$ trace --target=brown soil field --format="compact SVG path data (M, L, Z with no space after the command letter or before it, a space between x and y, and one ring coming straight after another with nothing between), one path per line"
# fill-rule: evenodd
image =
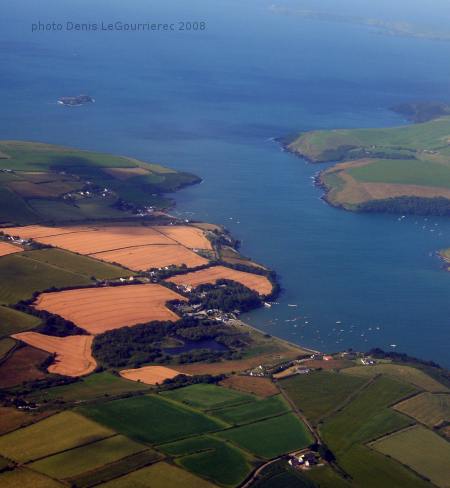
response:
M124 181L133 177L138 176L142 176L146 175L151 172L141 167L133 167L129 168L123 167L125 168L103 168L103 172L119 180Z
M19 247L6 242L0 241L0 257L19 252L20 252L24 250Z
M194 248L212 250L211 242L206 238L204 233L200 228L189 226L157 226L153 228L169 238L188 248Z
M96 367L96 362L92 355L91 349L92 349L93 336L83 335L78 336L56 337L33 332L24 332L11 336L34 347L52 354L56 354L55 362L48 368L48 372L63 375L76 377L85 375L94 371Z
M67 193L83 187L83 183L79 182L68 182L58 181L42 183L34 183L30 181L16 181L8 184L8 187L21 196L25 198L47 198L58 197L66 193Z
M179 265L184 264L190 268L200 266L208 263L207 260L188 249L178 244L168 245L156 245L132 247L91 254L90 256L94 258L112 263L117 263L129 269L136 271L144 271L153 268L158 268L173 265Z
M161 384L165 379L170 379L175 377L180 374L180 372L170 368L162 366L148 366L140 368L124 370L120 371L120 375L124 378L129 380L136 381L151 385Z
M123 286L79 289L40 294L33 307L39 310L45 310L63 317L94 335L110 330L158 320L167 320L176 321L179 317L165 306L166 302L173 300L185 300L185 298L169 289L157 284L140 284Z
M16 350L13 354L0 365L0 388L7 388L18 385L26 381L31 381L44 378L46 374L38 368L49 356L47 353L35 348L26 346Z
M253 394L262 397L267 397L275 395L279 393L279 389L277 387L269 378L260 377L244 376L234 375L220 382L220 385L243 392Z
M0 407L0 435L2 435L13 430L20 428L43 419L44 418L51 415L53 412L49 411L36 413L26 413L15 408L11 407Z
M206 269L172 277L167 280L176 284L196 287L202 284L209 283L215 283L217 280L224 279L232 280L238 282L262 295L267 295L271 293L273 288L271 283L267 277L246 272L239 271L222 266L215 266Z

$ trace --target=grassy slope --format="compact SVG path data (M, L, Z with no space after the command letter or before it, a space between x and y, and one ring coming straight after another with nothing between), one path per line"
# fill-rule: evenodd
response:
M396 405L395 409L400 412L405 414L430 427L437 426L450 421L450 394L434 394L426 392L408 399Z
M450 116L425 123L385 129L352 129L325 131L313 131L302 134L289 145L289 149L305 156L314 162L335 161L356 161L345 168L337 166L322 172L320 179L328 191L328 201L333 204L343 206L348 209L357 209L359 204L376 199L380 200L400 195L432 198L439 196L449 198L437 189L448 190L450 187L450 170L448 141L450 137ZM373 197L363 187L363 183L386 183L394 186L389 188L385 187ZM432 189L425 194L411 187L403 188L397 185L415 185ZM352 183L347 177L352 177ZM405 212L407 207L404 201Z
M209 436L202 436L184 440L171 444L161 446L158 448L167 454L176 457L176 463L197 475L221 484L227 486L236 486L246 478L250 473L252 469L251 460L250 456L234 446L222 440Z
M385 375L397 380L407 383L424 390L432 392L444 392L449 390L446 387L419 369L413 367L397 364L378 364L369 367L355 366L357 367L348 368L343 371L344 374L354 376L358 376L362 378L368 378L380 374Z
M90 420L80 415L73 412L67 411L45 419L38 423L15 431L0 437L0 453L8 458L23 462L36 459L107 437L113 434L111 430L101 426Z
M31 260L16 254L5 256L0 258L0 304L14 304L21 300L31 298L34 291L42 291L51 287L55 287L80 286L92 283L90 279L85 276L50 266L44 263Z
M214 488L215 485L193 475L175 466L162 462L133 472L128 475L111 481L100 486L103 488L128 488L132 487L147 488L167 488L171 487L196 488Z
M115 218L122 214L110 206L119 198L140 205L167 206L171 202L158 194L175 191L182 186L198 182L199 178L191 174L176 171L159 165L147 163L130 158L39 143L18 141L0 141L0 169L14 170L15 174L0 174L0 222L13 222L21 224L43 221L78 220L90 218ZM91 199L78 201L78 207L61 200L48 200L42 192L43 186L38 186L42 181L36 182L35 186L39 188L42 199L33 199L29 201L18 193L24 182L30 182L25 186L32 189L35 182L26 172L56 174L70 181L64 183L66 187L79 187L89 180L100 187L106 187L114 191L116 196L111 199ZM144 173L125 178L107 172L108 168L140 168ZM18 180L22 182L19 186L9 185ZM27 192L29 197L37 192ZM16 187L17 192L12 191Z
M149 395L105 403L95 404L80 408L80 412L88 417L138 441L156 444L167 442L181 438L216 430L223 427L222 423L193 410L163 399L159 396ZM149 422L148 419L157 419L157 422Z
M292 412L284 415L223 431L218 434L219 436L229 440L241 447L244 448L262 458L271 459L281 454L289 452L308 446L312 441L309 431L297 417Z
M256 400L254 396L226 388L208 384L198 384L167 392L162 394L163 396L176 401L184 403L193 407L206 410L222 408L228 406Z
M119 435L102 440L42 459L35 462L30 465L32 469L57 479L63 479L76 476L128 456L147 449L144 445L137 443L123 436Z
M31 260L40 262L62 270L82 275L88 278L94 277L102 280L133 276L135 273L115 265L110 264L85 256L83 256L59 249L53 248L33 251L21 253L21 257L27 258Z
M414 427L382 439L372 444L372 447L386 455L398 460L423 476L429 479L438 486L444 488L449 486L450 448L450 443L431 431L423 427Z
M96 374L90 375L73 384L65 385L37 391L30 397L39 402L58 399L68 402L87 401L103 397L118 395L125 393L147 390L148 386L140 383L126 380L114 375L109 372L102 372Z
M255 402L247 403L242 405L229 407L215 411L213 415L231 424L238 425L257 421L258 420L285 413L291 409L281 395L277 395Z
M39 318L17 311L13 309L2 306L0 306L0 337L5 337L15 333L26 331L38 326L41 322Z
M340 405L351 394L363 385L367 380L360 378L347 376L341 373L335 373L324 371L320 371L305 375L299 375L280 381L280 385L286 392L299 409L304 413L309 420L315 423L322 417Z

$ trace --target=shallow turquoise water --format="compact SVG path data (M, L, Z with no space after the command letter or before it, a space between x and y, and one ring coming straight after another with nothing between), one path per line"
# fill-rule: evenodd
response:
M2 139L33 139L134 156L163 163L201 175L205 182L177 194L177 212L186 216L225 224L242 242L242 251L278 271L284 290L277 305L251 313L247 318L252 324L271 333L314 348L339 349L350 347L365 349L376 346L388 349L395 343L398 349L449 365L450 274L445 273L434 251L450 245L450 220L359 215L333 209L320 200L321 192L312 185L312 177L320 168L284 152L272 138L314 128L389 126L404 123L387 107L407 99L449 99L450 64L443 62L450 55L450 44L380 36L360 26L310 21L272 14L264 2L186 1L157 2L130 1L125 8L119 1L78 2L70 7L55 1L45 0L38 5L6 1L0 27L0 47L2 58L0 129ZM32 33L30 24L40 19L79 22L207 20L208 31L186 33L128 33L70 32ZM97 104L73 109L57 106L56 97L86 92L96 98ZM449 9L442 5L435 18L445 19ZM422 19L420 10L408 11L409 18ZM389 7L380 3L378 15Z

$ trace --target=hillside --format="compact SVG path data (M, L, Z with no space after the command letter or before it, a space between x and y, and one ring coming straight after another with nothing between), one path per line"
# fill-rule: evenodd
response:
M146 207L163 208L171 205L171 201L164 194L200 181L197 176L129 158L40 143L16 141L0 141L0 223L29 224L39 222L75 221L104 218L108 219L135 215L146 211Z
M331 204L349 210L377 212L408 213L428 215L450 215L450 117L442 117L425 123L382 129L348 129L325 131L313 131L302 134L290 143L286 148L314 163L331 162L339 163L321 172L317 181L325 188L327 201Z

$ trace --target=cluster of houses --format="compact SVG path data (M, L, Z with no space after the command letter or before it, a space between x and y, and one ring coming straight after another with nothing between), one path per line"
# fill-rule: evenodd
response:
M306 470L318 465L319 465L320 461L317 454L311 451L305 451L307 452L295 453L290 455L288 462L292 467L304 470Z

